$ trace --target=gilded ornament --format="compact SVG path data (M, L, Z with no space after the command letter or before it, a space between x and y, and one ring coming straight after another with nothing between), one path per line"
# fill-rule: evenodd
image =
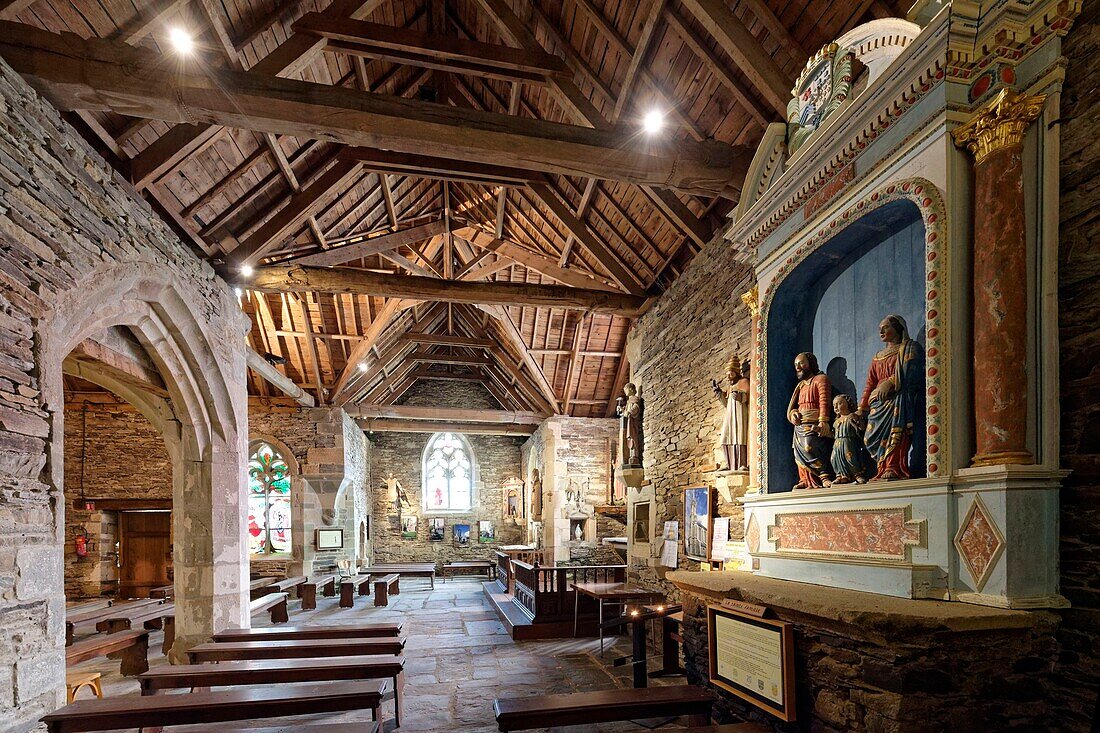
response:
M748 308L751 314L755 318L759 314L759 295L758 286L754 285L754 287L740 296L742 301Z
M954 130L952 134L956 145L967 148L974 156L977 163L981 163L992 153L1005 148L1021 145L1028 125L1038 117L1044 106L1046 95L1026 96L1011 88L1005 88L967 122Z

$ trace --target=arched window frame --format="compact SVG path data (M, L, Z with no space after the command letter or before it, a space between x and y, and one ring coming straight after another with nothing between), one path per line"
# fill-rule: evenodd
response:
M421 469L421 505L424 512L434 514L464 514L472 512L477 504L476 490L478 475L478 466L475 454L470 443L463 434L452 432L440 432L432 435L427 442L423 451ZM469 480L469 500L467 506L452 506L449 491L447 507L437 507L429 502L430 491L429 486L429 470L437 443L447 435L452 436L457 441L469 464L468 476Z
M250 441L248 459L246 464L248 475L248 512L251 513L251 499L253 495L253 460L257 453L265 446L271 449L272 453L285 467L284 477L289 488L286 497L290 509L289 522L286 528L286 549L275 550L270 539L270 526L266 520L262 531L263 541L261 551L257 552L251 550L251 528L246 527L246 532L250 535L245 539L249 544L249 554L255 557L264 556L293 556L295 544L300 539L295 536L294 527L299 526L300 518L296 516L297 507L293 497L297 489L296 484L299 474L296 461L291 451L280 441L265 436L256 438ZM270 501L265 506L265 513L270 512ZM271 483L260 476L259 482Z

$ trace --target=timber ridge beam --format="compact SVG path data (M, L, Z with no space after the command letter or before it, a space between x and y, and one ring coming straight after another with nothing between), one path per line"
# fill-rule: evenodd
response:
M418 420L382 419L356 419L363 431L384 432L419 433L454 432L466 434L524 436L529 436L535 432L538 426L529 424L499 424L475 422L453 422Z
M645 297L613 292L564 286L490 281L486 282L452 281L422 276L381 274L352 268L305 267L272 265L258 268L246 279L237 278L235 285L243 289L265 292L313 292L354 294L384 297L481 305L509 305L562 308L618 315L633 318L644 312L649 301Z
M149 49L98 39L84 39L73 33L52 33L29 25L0 21L0 55L61 110L109 111L173 123L214 124L275 134L376 148L383 144L389 150L537 170L547 173L614 180L635 184L670 187L687 194L737 196L754 151L713 141L676 140L660 145L638 143L637 135L624 128L598 129L364 93L356 90L227 69L205 69L200 73L165 64L162 56Z
M402 405L370 404L360 404L345 406L346 413L353 418L368 420L414 420L496 424L537 425L549 417L548 413L502 410L455 408L421 407Z

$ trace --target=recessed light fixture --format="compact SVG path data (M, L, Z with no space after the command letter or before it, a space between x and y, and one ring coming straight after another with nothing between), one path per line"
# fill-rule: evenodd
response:
M646 133L653 134L658 132L663 128L665 120L664 114L660 110L654 109L647 112L643 119L643 128Z
M359 371L364 372L368 371L368 367L366 363L360 363L358 366Z
M241 288L237 287L234 290L235 295L239 298L243 296L243 291Z
M249 277L253 275L254 269L251 265L245 264L240 267L240 274L245 277Z
M190 54L194 48L194 41L191 35L184 29L177 26L169 28L168 35L169 41L177 52L184 55Z

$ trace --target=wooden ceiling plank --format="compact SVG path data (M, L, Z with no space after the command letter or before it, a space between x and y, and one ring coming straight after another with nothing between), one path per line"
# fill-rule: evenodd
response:
M362 338L352 350L347 363L336 381L332 390L332 405L345 405L347 388L354 377L359 371L359 365L393 319L407 304L396 298L391 298L386 301L364 333Z
M668 222L681 232L689 237L700 247L704 246L709 240L711 236L711 231L681 200L674 192L668 190L644 185L641 189L649 200Z
M310 309L310 293L302 293L297 300L300 307L304 329L308 336L306 340L311 360L314 379L317 386L317 397L319 405L324 405L326 391L321 371L319 355Z
M720 46L734 61L779 115L785 116L793 81L778 65L764 47L726 4L724 0L682 0L684 5L696 18L709 34L717 40Z
M786 26L776 15L765 0L743 0L750 10L763 24L768 31L787 52L794 61L801 65L805 62L809 55Z

